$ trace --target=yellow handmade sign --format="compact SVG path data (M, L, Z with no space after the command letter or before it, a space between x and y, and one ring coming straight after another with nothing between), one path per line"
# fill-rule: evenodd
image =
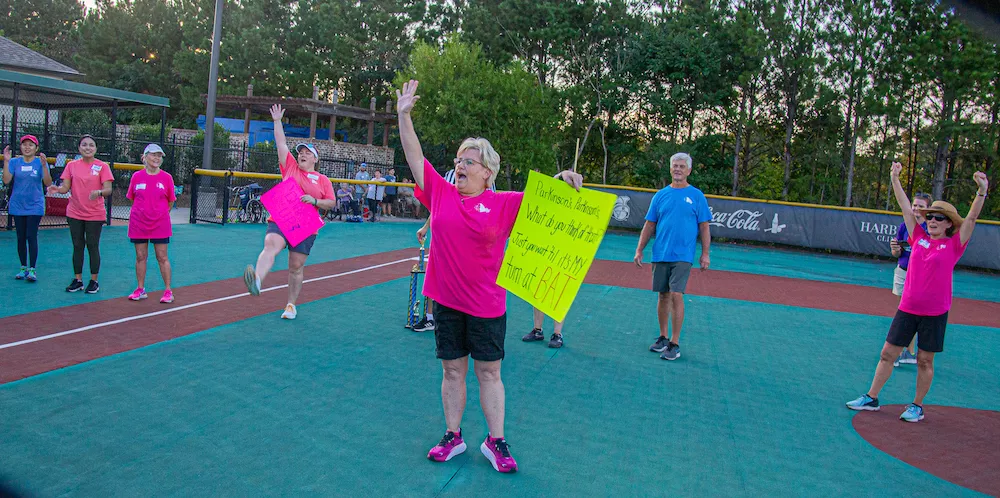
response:
M555 320L563 321L589 269L606 230L616 199L616 195L585 189L578 192L562 181L531 171L529 175L524 197L513 228L497 280L497 284L530 303Z

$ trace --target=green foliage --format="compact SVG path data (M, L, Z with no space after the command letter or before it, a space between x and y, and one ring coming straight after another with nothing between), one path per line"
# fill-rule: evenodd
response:
M194 169L202 168L205 140L205 130L200 130L191 138L189 146L184 147L181 159L174 174L176 184L186 183ZM229 149L230 133L217 122L214 127L213 140L213 150L211 164L208 169L219 170L230 170L235 169L236 163Z
M0 32L2 36L64 64L71 66L73 57L77 50L74 37L76 23L83 18L83 4L77 0L0 0Z
M277 157L277 150L274 142L257 142L248 152L248 159L246 165L246 172L265 173L269 173L274 174L279 172Z
M430 144L446 144L447 150L456 151L462 140L472 135L488 138L501 156L501 169L497 184L502 188L515 189L522 187L528 171L535 168L555 172L556 156L554 147L560 112L560 102L553 92L539 86L537 80L518 64L500 68L485 60L478 45L470 44L451 38L441 51L429 45L419 43L413 53L410 67L396 78L397 86L410 79L418 79L420 99L412 115L422 142ZM451 165L438 163L438 167L447 168Z

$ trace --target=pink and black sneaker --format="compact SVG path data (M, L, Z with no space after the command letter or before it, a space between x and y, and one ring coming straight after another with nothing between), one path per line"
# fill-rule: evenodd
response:
M489 460L496 471L503 473L517 472L517 464L509 451L509 447L504 438L493 438L489 434L480 447L482 452Z
M461 430L456 433L449 430L442 438L438 444L431 449L427 455L428 459L439 462L445 462L462 453L468 448L461 436Z

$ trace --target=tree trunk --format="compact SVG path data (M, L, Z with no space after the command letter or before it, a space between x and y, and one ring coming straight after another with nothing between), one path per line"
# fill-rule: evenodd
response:
M732 177L732 185L731 196L737 196L739 191L739 172L740 156L742 144L742 136L747 98L745 93L740 100L740 105L738 113L736 126L734 155Z
M790 180L792 159L791 144L796 116L797 108L797 78L793 78L794 83L789 85L786 91L789 92L787 99L787 107L785 128L784 152L783 150L784 162L784 177L782 195L782 199L787 201Z
M935 200L944 200L946 174L948 165L948 153L951 145L952 135L952 119L954 110L955 98L954 92L949 89L945 89L943 93L939 127L935 154L934 171L932 187L932 194Z
M845 207L850 207L852 202L853 186L858 135L857 131L861 125L859 113L855 113L854 118L852 138L848 154L848 164L846 190L845 203Z
M607 185L608 156L608 149L606 143L606 137L605 135L606 127L602 125L599 129L601 135L604 154L603 170L602 183Z

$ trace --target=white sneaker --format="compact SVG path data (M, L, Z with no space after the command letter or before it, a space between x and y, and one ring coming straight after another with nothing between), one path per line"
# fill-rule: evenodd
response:
M284 311L281 316L282 319L295 319L297 315L297 310L294 304L289 303L286 306Z

